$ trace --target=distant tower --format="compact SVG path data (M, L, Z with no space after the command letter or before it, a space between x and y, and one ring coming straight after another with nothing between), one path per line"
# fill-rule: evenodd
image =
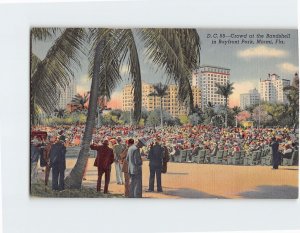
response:
M290 80L285 79L281 79L277 74L268 74L268 78L264 80L260 80L259 89L260 96L261 100L272 103L287 103L286 95L284 93L284 87L289 86L290 84Z
M58 106L58 108L62 108L65 109L68 103L70 103L73 97L75 96L76 92L76 84L74 78L71 78L69 84L65 89L61 88L60 91L60 96Z
M200 67L200 68L193 72L192 81L193 84L198 86L200 88L201 100L201 106L202 110L206 107L209 102L213 104L214 105L224 105L225 103L225 99L222 95L216 94L217 88L215 84L218 83L222 85L226 85L229 81L230 75L230 69L216 66L205 65Z
M257 89L256 88L251 90L248 93L240 94L240 108L244 110L247 107L254 106L252 105L259 104L260 96L260 95Z

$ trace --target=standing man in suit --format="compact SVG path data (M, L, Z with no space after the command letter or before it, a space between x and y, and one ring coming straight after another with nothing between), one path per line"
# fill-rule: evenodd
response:
M278 169L279 166L281 161L281 157L278 150L279 148L279 144L275 137L272 137L270 147L271 145L272 151L273 167L273 169Z
M154 181L156 175L157 191L158 192L162 192L161 178L161 174L163 165L164 149L160 144L161 140L162 139L158 136L157 135L155 143L151 149L150 149L148 157L149 161L150 174L149 181L149 189L146 191L151 192L155 191L154 190Z
M167 173L167 163L169 162L170 158L169 154L169 150L166 144L166 142L163 142L162 146L164 151L163 152L163 162L162 169L162 173Z
M142 161L140 152L140 148L147 145L146 139L142 138L140 138L135 146L134 144L134 140L130 138L128 142L129 146L126 159L128 163L128 171L130 178L129 198L141 198L142 196Z
M40 148L37 146L40 144L39 140L35 137L31 142L31 156L30 154L31 162L31 183L33 183L37 182L38 176L38 161L40 157Z
M116 178L117 184L122 185L124 184L123 179L122 169L121 162L121 154L125 149L126 148L124 144L122 144L122 140L121 137L117 137L117 144L113 147L114 157L115 166L116 174Z
M55 143L56 137L50 137L49 141L46 145L44 149L44 159L46 163L45 176L45 186L49 185L48 184L49 177L51 168L50 165L50 151L53 144Z
M122 166L122 171L124 174L124 179L125 183L124 184L124 196L128 198L129 196L129 192L130 176L128 172L128 161L126 160L128 152L128 148L127 146L121 154L120 153L120 158L121 158L120 162ZM130 145L134 144L133 138L132 140ZM129 142L125 143L129 146Z
M64 183L66 164L66 157L65 159L66 152L66 148L64 144L65 140L65 136L61 135L56 143L52 145L49 153L50 161L50 166L52 169L52 190L54 190L59 191L64 190Z
M111 165L114 161L114 157L113 150L107 146L109 144L108 140L104 140L102 144L102 145L92 144L91 143L90 148L97 151L97 156L95 160L94 164L98 169L97 191L98 192L100 192L101 188L101 182L103 174L105 174L105 178L104 193L108 193L108 188L110 180Z

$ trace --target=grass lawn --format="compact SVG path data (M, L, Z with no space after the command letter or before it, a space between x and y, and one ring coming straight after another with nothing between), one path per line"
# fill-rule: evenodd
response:
M46 186L40 180L36 183L31 185L31 189L30 192L32 197L40 197L61 198L119 198L123 196L120 194L103 194L103 192L98 193L94 188L87 188L83 187L82 189L68 189L61 191L52 191L51 186L52 185Z

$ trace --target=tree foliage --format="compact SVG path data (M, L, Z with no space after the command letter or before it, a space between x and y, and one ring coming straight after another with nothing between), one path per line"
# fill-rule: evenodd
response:
M77 109L78 110L82 110L87 109L87 105L89 100L89 92L84 93L83 95L78 93L72 98L71 102Z
M69 84L71 79L74 78L74 69L80 68L80 59L85 50L83 45L86 37L86 34L84 29L73 28L63 29L60 36L55 41L52 47L48 51L45 58L41 61L37 61L34 54L31 53L32 61L36 62L37 65L31 66L31 101L38 105L42 110L48 114L53 112L57 106L60 94ZM51 30L39 29L35 28L31 30L31 39L43 39L53 33Z
M234 88L233 85L235 83L233 83L228 82L224 85L217 83L215 84L217 88L217 91L214 93L221 95L225 98L225 105L224 103L225 111L225 127L227 127L228 123L228 114L227 110L228 100L229 96L233 93Z
M90 64L89 73L92 80L86 124L82 142L82 146L75 166L66 180L66 187L73 188L80 188L81 186L83 172L88 156L89 146L92 136L97 108L97 101L99 97L110 99L111 94L122 80L120 73L120 66L127 63L129 76L133 87L133 120L138 123L141 116L141 99L142 94L141 81L141 73L140 62L136 40L139 39L143 45L146 57L153 65L167 74L168 78L173 80L179 86L179 100L188 104L192 110L193 106L193 98L191 86L189 80L192 71L198 67L200 63L200 39L196 29L122 29L92 28L87 30L78 28L68 28L63 30L47 53L45 59L38 63L36 69L32 72L31 83L33 92L32 97L38 105L42 107L45 112L53 112L57 104L60 92L60 90L64 90L74 75L74 67L80 67L80 54L86 54L85 48L91 48L88 52ZM47 31L42 30L38 34L34 28L31 32L31 37L38 38L42 38L47 35ZM90 45L86 47L86 42Z
M297 127L299 119L299 78L297 73L296 73L293 79L292 85L284 88L284 91L287 98L289 104L288 105L286 108L286 114L288 114L290 118L291 118L294 125L294 130Z

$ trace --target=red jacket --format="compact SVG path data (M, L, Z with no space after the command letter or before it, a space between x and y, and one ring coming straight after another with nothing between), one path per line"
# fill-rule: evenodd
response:
M101 170L106 170L110 169L111 165L114 161L114 157L113 150L106 145L100 145L102 146L92 144L90 147L93 150L97 150L97 156L94 163L94 166L98 167Z

